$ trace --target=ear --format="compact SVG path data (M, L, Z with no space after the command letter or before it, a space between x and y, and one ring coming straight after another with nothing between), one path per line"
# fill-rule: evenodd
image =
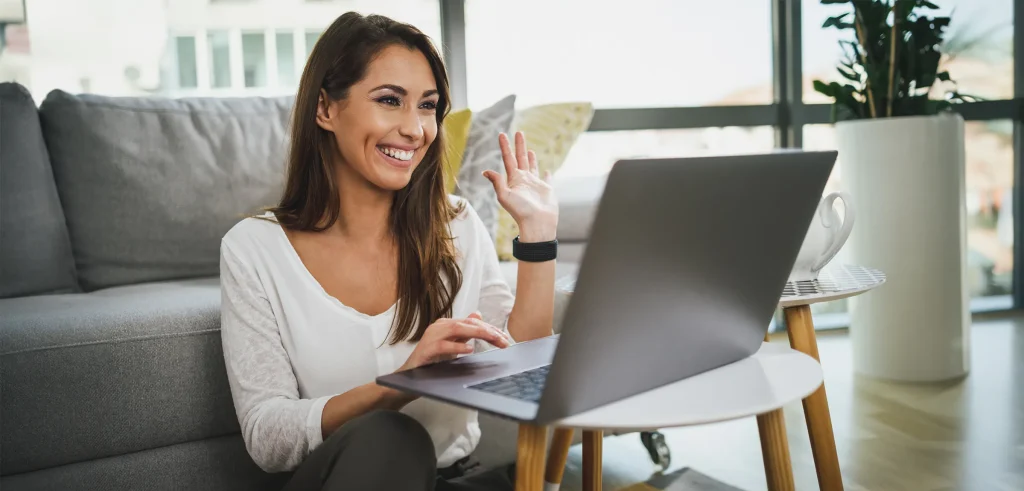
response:
M318 125L325 130L329 131L333 131L332 118L331 110L332 106L330 99L327 95L325 90L321 89L317 104L316 120Z

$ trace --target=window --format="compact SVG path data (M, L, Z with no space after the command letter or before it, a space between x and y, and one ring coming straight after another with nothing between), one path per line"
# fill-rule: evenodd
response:
M73 93L90 93L117 96L237 96L294 93L305 60L307 29L311 43L340 15L348 10L385 15L416 26L439 43L441 30L439 0L337 0L318 2L298 0L219 0L116 2L116 6L98 8L91 2L64 0L54 2L14 0L0 15L10 14L6 28L0 27L0 80L15 80L24 83L37 101L42 101L51 90L60 89ZM33 11L22 25L24 10ZM28 31L32 33L30 50Z
M1014 219L1012 215L1013 162L1012 123L1007 120L991 121L969 121L965 123L965 177L968 241L968 271L967 286L972 298L1012 294ZM836 148L833 125L809 125L804 127L804 148L818 150ZM826 192L841 189L841 155ZM838 263L848 262L845 248L834 261ZM845 303L819 308L829 308L833 311L845 310Z
M267 84L267 73L265 37L263 33L243 33L241 38L242 40L242 53L244 80L245 87L265 87Z
M1009 99L1013 97L1013 0L933 0L942 8L927 12L929 16L951 16L951 22L946 34L946 52L951 54L943 58L939 69L948 70L961 92L990 99ZM842 54L838 43L840 39L852 39L852 31L838 31L833 28L825 29L821 27L825 19L851 10L848 4L821 5L819 0L802 0L801 11L803 20L802 33L802 52L804 83L803 98L805 103L830 103L828 98L814 91L811 84L813 80L843 81L835 67Z
M178 83L178 88L196 88L198 85L196 51L196 46L195 37L191 36L180 36L175 38L177 59Z
M297 83L297 72L295 60L294 41L294 34L290 31L278 31L276 35L276 42L275 44L278 79L278 85L284 87L294 87Z
M694 129L642 130L589 132L583 133L572 147L563 165L556 173L559 178L602 175L607 174L616 161L623 158L668 157L722 154L738 154L770 151L774 144L774 133L771 127L737 127L715 128Z
M523 106L554 102L586 100L600 108L686 106L771 103L772 99L772 70L770 1L758 0L683 1L675 0L635 0L614 8L602 8L590 1L521 0L512 4L487 0L467 0L465 14L468 97L469 107L480 107L514 92Z
M209 31L207 35L207 42L209 47L210 73L211 86L214 88L226 88L231 87L232 83L231 78L230 55L230 38L227 31Z
M306 54L305 58L308 59L317 41L322 33L322 31L318 30L306 30L305 35L305 46Z

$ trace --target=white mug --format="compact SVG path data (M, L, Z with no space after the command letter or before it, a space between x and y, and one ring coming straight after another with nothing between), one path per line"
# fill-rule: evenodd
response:
M855 214L852 202L849 195L844 192L833 192L825 197L820 203L815 213L789 278L790 281L806 281L816 279L821 270L828 264L841 249L850 235L854 222ZM845 215L841 220L834 207L835 199L841 199L845 206Z

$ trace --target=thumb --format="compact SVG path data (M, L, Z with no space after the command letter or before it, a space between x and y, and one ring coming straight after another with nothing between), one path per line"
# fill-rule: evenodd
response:
M487 170L482 173L484 177L488 179L492 184L496 192L499 196L503 195L507 189L507 184L501 177L498 173L492 170Z
M479 311L475 311L468 316L468 318L474 318L472 319L482 320L482 316Z

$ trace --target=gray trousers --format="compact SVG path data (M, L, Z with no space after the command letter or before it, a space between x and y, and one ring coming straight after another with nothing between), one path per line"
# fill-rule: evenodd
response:
M409 491L513 491L514 467L505 467L448 478L441 476L451 474L450 469L440 473L436 466L436 456L430 436L418 421L398 411L373 411L348 422L332 434L299 465L286 485L284 491L398 490Z

